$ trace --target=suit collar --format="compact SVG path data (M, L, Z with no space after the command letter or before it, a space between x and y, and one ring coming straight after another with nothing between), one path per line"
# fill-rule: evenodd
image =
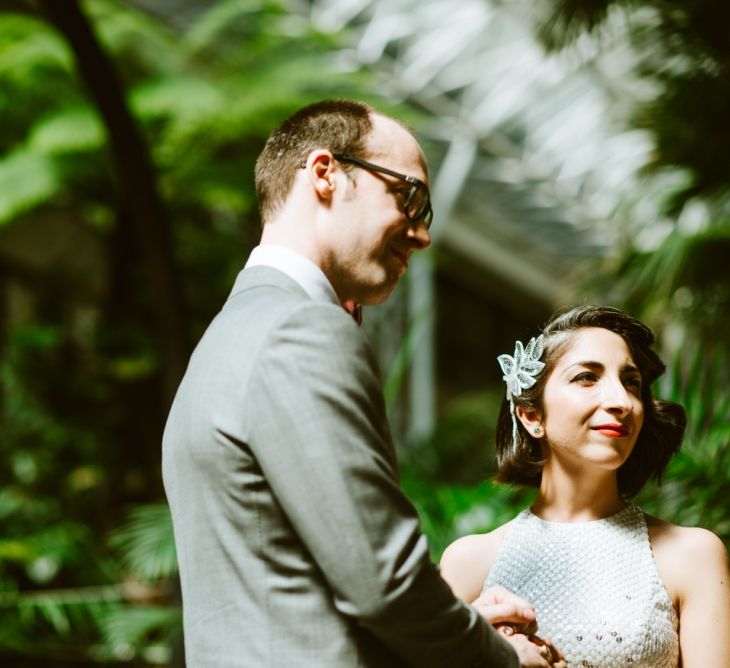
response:
M254 247L244 268L250 268L254 266L268 266L282 271L299 284L313 300L340 305L336 292L321 268L311 260L303 255L289 248L275 244L268 243Z
M293 279L281 270L267 266L255 266L242 269L239 273L229 296L229 299L238 293L254 287L269 286L276 287L301 296L309 298L307 292Z

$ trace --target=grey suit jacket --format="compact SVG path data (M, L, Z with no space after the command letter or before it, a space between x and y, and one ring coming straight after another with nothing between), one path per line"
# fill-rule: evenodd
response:
M425 538L420 534L416 512L400 490L375 359L364 335L343 308L311 300L299 285L277 269L254 266L240 273L229 299L196 348L172 406L163 441L163 476L172 513L182 586L186 656L188 668L277 667L296 668L518 666L514 652L471 608L456 600L430 560Z

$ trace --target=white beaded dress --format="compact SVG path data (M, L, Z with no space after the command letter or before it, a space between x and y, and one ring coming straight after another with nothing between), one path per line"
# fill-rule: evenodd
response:
M535 605L540 636L550 639L563 653L571 668L677 668L679 652L677 615L656 567L643 514L637 506L630 505L606 519L576 523L560 523L544 521L527 510L522 511L513 521L506 534L497 560L487 578L485 587L500 584Z

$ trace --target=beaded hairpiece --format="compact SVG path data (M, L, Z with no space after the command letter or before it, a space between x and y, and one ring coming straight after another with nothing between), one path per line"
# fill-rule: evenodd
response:
M499 355L497 359L503 372L503 380L507 383L506 396L509 402L513 429L512 434L513 448L517 448L517 436L518 432L514 401L514 397L520 396L523 390L530 388L536 383L536 376L541 372L545 365L540 359L543 353L543 334L535 338L531 338L524 349L521 341L516 341L513 357L506 354Z

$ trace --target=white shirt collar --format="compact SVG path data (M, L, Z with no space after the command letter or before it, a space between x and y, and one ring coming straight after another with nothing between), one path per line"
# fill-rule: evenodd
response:
M267 266L275 268L286 274L300 285L309 295L313 300L329 302L339 306L340 302L334 289L325 275L319 267L307 258L285 247L271 244L258 245L253 249L243 269L255 266Z

